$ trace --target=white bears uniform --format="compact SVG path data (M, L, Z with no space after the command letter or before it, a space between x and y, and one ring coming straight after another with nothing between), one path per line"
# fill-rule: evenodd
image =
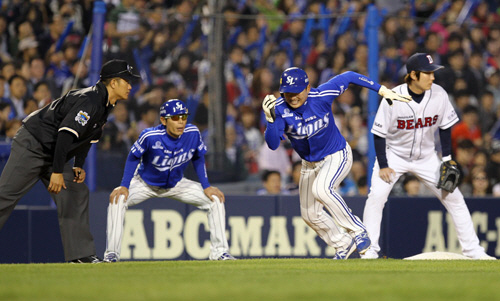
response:
M435 150L434 134L439 129L445 130L457 123L459 119L448 98L446 91L440 85L432 84L431 89L426 91L420 104L414 101L408 103L396 102L391 106L382 101L377 112L371 132L376 135L386 139L386 153L388 166L395 171L395 176L389 184L379 177L380 167L377 159L374 166L371 183L371 189L365 206L363 220L372 242L370 253L375 254L380 251L379 240L383 209L391 190L401 175L408 172L413 173L440 200L452 217L461 246L464 255L473 258L479 258L486 255L484 250L479 244L479 240L475 232L469 211L466 205L462 193L456 188L452 194L437 188L436 189L441 161ZM396 93L409 94L407 84L402 84L393 89Z

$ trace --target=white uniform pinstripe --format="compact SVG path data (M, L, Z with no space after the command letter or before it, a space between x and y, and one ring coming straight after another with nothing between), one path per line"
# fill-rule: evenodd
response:
M299 189L301 214L305 222L330 246L336 248L345 248L352 242L352 237L362 232L365 228L357 216L353 215L351 211L344 201L340 194L335 191L343 180L347 175L352 165L352 154L350 146L347 143L345 148L333 154L326 156L323 160L316 162L309 162L303 159ZM324 210L325 207L331 215L328 215Z
M228 245L225 233L225 209L224 204L219 201L216 196L213 196L217 201L212 202L205 194L203 189L200 183L183 178L173 188L165 189L149 185L142 180L138 174L131 180L129 191L129 196L125 204L122 195L117 203L110 203L108 210L107 235L107 245L105 255L111 252L115 253L119 256L121 249L121 244L123 235L124 217L126 209L131 206L138 204L150 198L170 198L196 207L207 212L211 244L211 249L209 259L214 260L221 256L222 253L228 252Z
M441 162L435 150L434 133L439 129L447 129L457 122L458 118L449 101L447 94L441 86L434 84L425 92L423 100L419 103L413 102L408 103L396 102L391 106L382 101L374 121L372 133L385 138L387 147L386 152L388 166L394 170L396 174L391 183L386 182L379 177L380 168L377 160L374 166L371 182L371 187L364 211L363 220L372 241L371 250L380 252L379 240L383 209L392 188L401 175L408 172L413 173L440 200L452 217L461 246L464 255L473 258L478 258L485 255L484 249L479 245L479 240L475 232L469 211L465 203L464 198L458 188L452 194L436 188ZM403 84L394 89L397 93L409 95L407 85Z

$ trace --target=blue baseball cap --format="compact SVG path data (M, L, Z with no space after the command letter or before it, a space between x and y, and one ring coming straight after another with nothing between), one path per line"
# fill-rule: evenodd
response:
M160 111L160 116L163 117L169 117L177 115L189 115L188 110L183 101L182 101L178 99L171 99L166 102L161 106Z
M415 53L409 58L408 59L406 63L407 73L411 73L411 71L433 72L445 67L434 63L433 59L432 59L431 55L424 53Z
M292 67L285 70L282 74L280 80L280 93L299 93L306 89L309 83L309 80L306 72L302 69L296 67Z

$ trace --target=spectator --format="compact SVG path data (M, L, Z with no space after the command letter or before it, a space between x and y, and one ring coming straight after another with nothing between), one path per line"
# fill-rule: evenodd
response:
M120 48L120 39L124 38L133 45L137 45L139 41L138 40L140 17L139 13L134 5L134 0L121 0L120 4L109 12L108 22L106 24L106 35L111 39L110 52L115 53L119 52Z
M299 184L301 175L302 161L295 161L292 165L292 170L290 178L286 188L290 194L297 195L299 194Z
M40 108L41 108L48 104L48 103L52 102L53 98L49 85L46 81L39 81L36 85L35 83L33 94L33 98L37 101L39 109Z
M491 190L489 186L489 182L486 171L485 171L484 167L480 166L476 166L472 168L471 172L472 194L473 197L484 197L491 194Z
M493 139L491 143L491 153L489 158L489 162L487 166L486 170L488 177L490 180L492 185L497 185L495 184L500 183L500 140L496 139Z
M257 195L273 195L286 194L284 195L290 194L288 190L282 188L281 175L279 171L271 170L265 170L261 178L262 182L263 188L256 191Z
M475 147L472 141L468 139L464 139L458 142L454 157L456 162L457 162L461 171L462 179L465 178L469 175L469 171L472 164L472 160L474 156L475 151Z
M17 75L13 75L8 81L9 85L10 95L10 102L13 107L16 119L22 120L26 115L24 112L24 103L26 99L27 95L26 80L21 76Z
M207 86L203 91L201 97L201 98L197 106L194 117L193 122L199 129L202 133L208 128L208 124L210 100L210 95Z
M12 141L12 140L19 129L22 125L22 121L17 119L13 119L6 122L5 133L6 137L6 141Z
M415 176L411 174L406 174L403 181L403 189L407 196L414 197L420 196L421 184L419 180L416 176Z
M265 170L274 170L279 171L281 175L281 179L287 179L287 177L291 172L291 161L286 148L285 147L285 143L286 142L282 141L277 149L273 151L274 150L269 149L265 142L261 145L258 151L258 165L261 172Z
M5 138L6 134L6 130L8 119L9 121L9 116L11 111L11 107L8 103L0 102L0 139L1 139Z
M12 60L11 52L10 49L9 44L10 36L7 27L8 24L6 16L2 14L0 14L0 62L7 62Z
M241 106L239 111L241 124L243 128L244 137L246 142L245 158L247 162L248 169L251 174L257 173L258 171L257 157L259 149L263 142L263 135L257 127L255 111L251 107L247 106Z
M368 184L367 177L366 175L359 178L356 183L357 187L358 195L361 196L367 196L368 194Z
M479 103L480 103L478 114L481 132L484 134L488 132L493 126L497 118L496 115L497 108L494 97L493 92L486 90L480 95Z
M117 152L126 155L132 146L133 141L137 140L138 136L137 130L136 130L134 125L129 122L129 114L127 108L126 103L122 102L117 102L108 121L104 126L102 140L103 142L98 144L99 148L103 150Z
M140 119L137 124L137 134L140 134L144 129L152 127L159 123L158 118L158 108L153 106L148 103L144 103L139 109L140 113Z
M39 109L37 100L36 100L33 98L28 98L24 103L24 110L23 108L24 115L28 116L30 114L35 111Z
M473 106L469 105L464 108L462 119L457 125L453 127L451 132L452 142L452 146L453 150L456 150L458 143L463 140L467 139L472 141L476 147L482 147L483 140L480 126L478 116L478 110Z

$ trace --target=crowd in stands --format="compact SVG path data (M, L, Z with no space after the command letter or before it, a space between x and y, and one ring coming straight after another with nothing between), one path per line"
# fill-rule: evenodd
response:
M457 0L453 1L285 0L230 0L223 9L224 27L224 69L226 118L224 174L216 178L221 181L262 181L262 189L258 194L298 193L295 168L300 160L285 140L277 151L268 150L263 138L265 123L261 110L261 100L268 94L279 96L279 76L287 68L295 65L307 71L312 87L318 86L334 76L349 70L368 75L368 49L366 37L367 7L374 2L382 16L378 36L380 48L379 57L380 83L390 87L400 84L406 72L405 60L416 51L430 53L435 62L446 67L436 73L436 83L445 88L461 120L452 130L453 154L463 171L462 190L466 196L500 195L500 48L500 5L494 0L475 1ZM103 62L115 58L125 59L141 72L142 81L134 87L130 100L116 105L99 144L99 153L111 152L125 155L142 130L159 123L159 107L164 101L174 98L186 101L191 111L189 121L197 125L206 138L210 98L207 85L210 67L208 55L208 36L213 29L206 12L207 2L200 0L108 0L103 45ZM70 89L91 86L88 74L91 48L87 37L92 28L93 0L38 0L34 1L0 1L0 139L10 141L27 115L62 95ZM367 195L368 160L367 89L350 87L332 106L336 122L353 149L354 161L351 172L340 188L343 195ZM394 191L394 195L426 195L416 179L408 175ZM281 187L277 188L267 183L279 177Z

